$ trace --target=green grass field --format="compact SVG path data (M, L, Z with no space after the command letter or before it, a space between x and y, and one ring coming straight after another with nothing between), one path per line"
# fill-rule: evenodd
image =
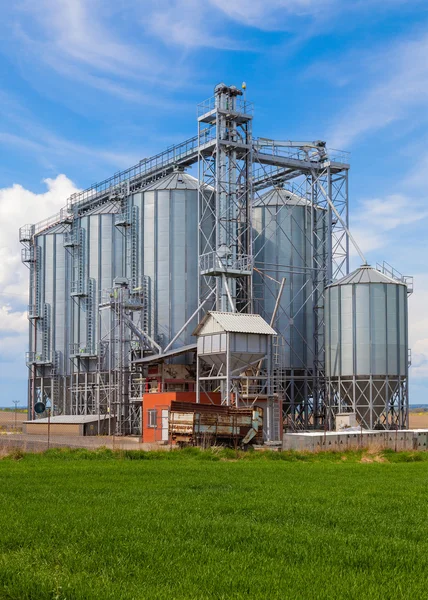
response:
M308 455L282 454L263 456L248 453L243 460L231 452L203 453L192 451L156 453L66 451L54 450L44 454L7 457L0 460L0 599L116 600L127 599L341 599L419 599L428 598L428 454L383 454L384 458L362 458L361 453Z

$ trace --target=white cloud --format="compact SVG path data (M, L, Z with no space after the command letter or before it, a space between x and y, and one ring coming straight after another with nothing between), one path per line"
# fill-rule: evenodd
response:
M61 207L65 205L67 198L78 190L70 180L64 175L60 175L53 179L43 180L48 191L40 193L35 193L16 184L11 187L0 189L0 268L0 355L1 361L13 362L15 366L10 370L10 376L14 378L18 372L22 374L24 354L27 348L28 336L28 324L26 308L28 293L28 271L21 261L21 248L18 238L19 227L27 223L32 224L50 216L59 211ZM8 377L8 369L2 377Z
M28 328L28 321L25 313L18 312L14 311L10 305L0 305L0 331L2 335L7 332L10 332L14 334L21 334L27 332Z
M381 198L365 199L360 202L358 210L353 217L351 224L352 233L363 252L367 253L386 246L391 242L391 232L395 230L422 220L428 217L428 210L423 202L418 201L403 194L392 194ZM352 247L351 251L354 256L357 252Z

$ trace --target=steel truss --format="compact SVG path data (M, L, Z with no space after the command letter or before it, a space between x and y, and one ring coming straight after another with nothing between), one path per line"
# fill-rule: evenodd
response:
M254 287L254 303L256 310L269 321L271 315L263 313L263 293L277 294L280 286L279 279L276 287L263 285L265 278L274 274L289 281L292 290L289 302L279 304L276 322L282 317L288 325L285 331L279 332L282 339L277 342L278 349L273 365L273 385L282 394L284 416L287 426L293 430L324 427L326 416L325 396L324 289L332 280L346 275L349 270L348 208L348 163L343 161L343 156L330 156L323 143L276 142L271 140L257 141L254 157L255 207L268 207L269 198L261 191L278 189L286 192L277 196L285 200L265 226L254 238L254 246L259 246L257 237L270 241L268 231L272 221L280 221L282 212L299 229L303 242L299 239L299 245L286 235L292 253L299 258L299 267L288 264L265 265L261 260L263 246L258 248L253 260L258 271ZM306 364L299 368L292 367L285 358L285 347L292 363L299 358L291 340L294 335L307 350ZM311 315L310 324L305 333L294 328L294 321L305 313ZM305 207L309 225L302 229L294 213ZM293 198L292 205L287 201L287 191ZM302 245L311 248L309 252L302 252ZM293 285L296 279L300 281L304 279L298 286Z
M334 381L327 380L327 393L330 399L329 425L331 429L334 424L334 415L338 413L355 413L362 428L387 430L408 428L409 423L408 400L408 377L371 376L367 377L342 377ZM364 404L361 400L363 397L366 401Z
M220 311L251 312L251 278L252 274L251 219L252 181L251 175L252 155L252 105L242 100L240 90L220 84L216 89L215 97L198 106L198 154L199 176L199 245L200 249L199 268L200 273L199 298L201 304L215 288L214 305Z
M311 257L304 266L306 276L305 305L310 305L313 313L313 325L305 340L311 349L310 360L303 370L287 369L283 361L284 338L274 340L273 375L267 373L265 364L245 373L253 382L259 377L271 378L270 386L276 396L283 397L286 417L294 429L321 425L325 416L324 401L325 385L324 368L323 309L324 287L334 279L347 273L349 265L348 214L348 159L346 154L328 151L323 143L283 142L252 137L252 107L235 87L217 86L215 97L198 108L198 135L174 146L103 182L72 196L58 214L40 223L20 228L20 239L26 249L34 248L36 236L55 227L76 236L68 241L71 248L76 301L87 302L89 283L81 269L82 258L78 231L73 229L78 217L108 202L119 214L116 226L122 226L126 240L127 275L134 287L137 270L135 249L139 238L133 227L138 217L125 206L130 195L176 169L198 163L199 172L200 304L208 298L203 309L235 310L241 312L257 311L258 293L253 273L254 263L259 267L254 251L252 219L252 202L263 202L261 192L281 186L300 196L310 204L313 217L310 232ZM98 346L89 350L92 356L72 358L80 364L74 379L64 379L61 386L66 396L62 401L65 411L113 411L118 414L118 432L130 432L130 387L142 390L128 381L123 372L130 372L131 341L140 342L133 332L125 333L123 317L129 309L110 306L111 328L98 337ZM299 308L281 306L291 326ZM293 273L291 265L279 265L280 273L287 278ZM142 310L141 331L147 332L148 313ZM325 220L314 217L319 208L325 212ZM269 267L263 266L263 275L269 275ZM157 350L145 340L151 352ZM263 315L269 322L272 315Z
M134 358L141 358L142 354L149 349L150 340L143 332L145 303L143 286L133 287L128 279L121 279L113 288L103 291L99 311L97 355L89 357L78 356L79 367L72 376L71 395L71 414L107 414L114 418L109 420L109 433L121 435L138 434L141 430L141 401L143 390L143 380L136 367L131 366Z

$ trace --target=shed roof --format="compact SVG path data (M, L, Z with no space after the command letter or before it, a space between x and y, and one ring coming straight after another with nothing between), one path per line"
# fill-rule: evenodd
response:
M103 420L107 419L112 418L111 415L105 414L100 415L97 414L93 415L64 415L54 416L50 418L50 424L79 424L95 422L99 420L103 421ZM38 424L48 423L48 418L43 418L30 421L25 422L31 424L37 423Z
M369 265L362 265L361 267L339 280L332 283L331 286L340 285L374 283L383 283L399 285L405 285L405 283L386 275Z
M209 311L198 325L193 334L195 336L199 335L203 327L209 319L214 319L225 332L246 333L253 334L272 335L276 335L276 331L258 314L250 314L236 313L213 311Z

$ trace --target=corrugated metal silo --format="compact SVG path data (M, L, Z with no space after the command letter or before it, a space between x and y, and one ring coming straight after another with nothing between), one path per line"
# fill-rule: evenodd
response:
M169 343L197 308L198 296L198 181L191 175L178 171L155 182L140 193L133 196L132 205L137 208L139 227L139 279L148 281L149 297L149 333L163 348ZM190 344L192 340L191 335L197 323L196 317L186 328L171 348Z
M389 277L369 266L364 265L349 275L326 288L325 299L326 373L329 389L330 405L339 412L354 411L360 423L366 428L406 426L404 405L407 401L408 347L408 332L407 285Z
M63 246L64 236L61 228L52 228L49 233L36 235L34 239L34 245L29 252L31 261L25 261L30 263L30 297L29 318L30 322L29 349L27 360L28 365L32 368L35 375L34 382L34 395L45 395L51 399L54 411L62 411L64 388L61 377L65 374L68 354L68 330L66 324L67 303L66 290L66 284L68 276L67 266Z
M253 206L253 230L255 265L254 284L255 311L259 313L269 322L273 313L281 281L285 276L286 280L274 326L284 344L278 359L285 370L284 375L288 381L286 390L287 402L292 406L304 404L312 393L312 376L316 354L315 343L322 345L321 337L316 341L316 312L317 295L316 291L326 274L325 254L326 250L326 211L316 206L309 201L285 189L275 188L260 197Z

